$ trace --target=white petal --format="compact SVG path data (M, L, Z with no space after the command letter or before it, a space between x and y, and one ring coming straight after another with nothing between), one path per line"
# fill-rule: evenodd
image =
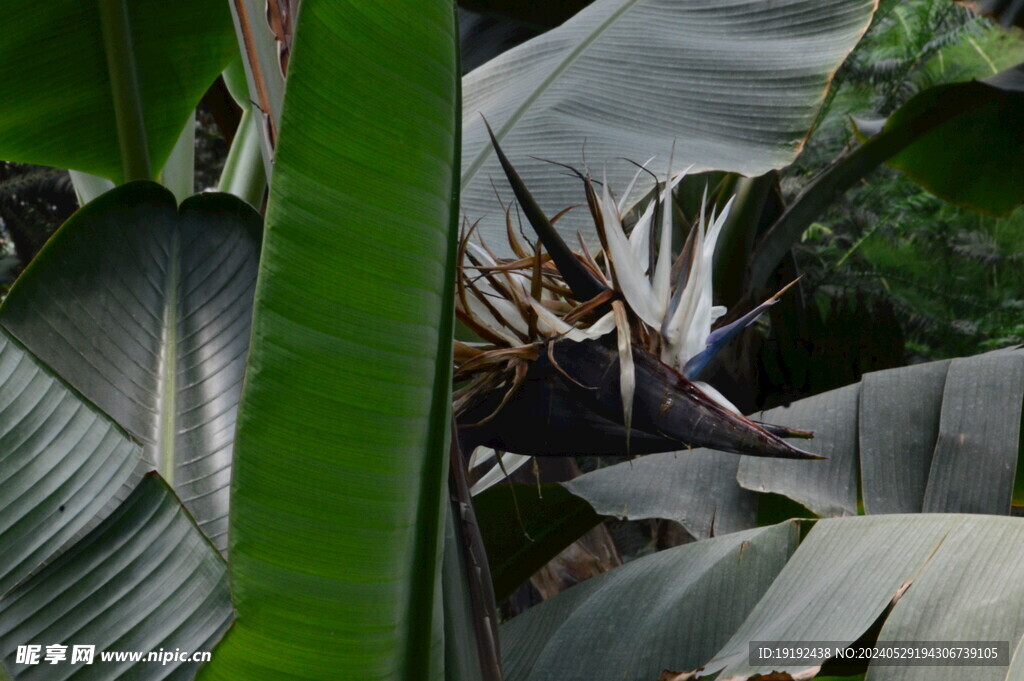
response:
M654 160L655 156L653 156L642 164L635 174L625 191L621 196L618 205L618 209L620 214L625 212L628 199L640 175L646 168L649 163Z
M705 256L709 258L713 257L719 235L729 215L735 196L728 200L721 213L717 218L713 217L711 226L707 230L707 236L705 244Z
M471 495L476 495L506 478L506 472L510 475L528 462L532 457L511 453L505 453L502 457L503 471L501 466L496 465L486 473L471 487L470 491Z
M672 235L672 192L693 166L693 164L674 177L670 177L661 196L662 205L662 228L660 238L659 252L652 280L652 288L659 320L659 324L655 328L664 325L671 297L671 283L670 279L673 258L671 249Z
M661 200L662 204L662 223L661 228L659 250L652 280L652 288L659 319L659 327L663 320L670 300L671 290L670 276L672 261L671 245L672 241L672 193L667 181Z
M530 297L529 302L538 317L538 328L547 336L567 334L575 330L574 327L567 323L534 299Z
M593 324L583 331L589 339L595 339L605 335L617 326L614 317L614 313L610 312L600 318Z
M620 365L620 390L623 407L623 421L626 433L626 452L629 453L629 447L634 396L636 384L634 362L632 354L631 334L625 308L619 300L612 303L617 331L617 342Z
M601 208L608 246L608 255L613 265L620 290L633 311L645 322L656 329L660 323L661 317L654 306L653 292L645 273L646 269L635 256L625 235L614 203L605 185L601 201Z
M716 389L709 384L701 381L695 381L694 384L711 399L720 405L733 412L739 414L741 413L738 408L729 401Z
M630 234L629 239L630 246L637 261L641 264L644 274L648 274L649 266L650 233L652 226L654 210L656 204L656 200L650 202L647 207L634 226Z
M528 323L515 303L509 300L492 285L486 277L481 276L475 281L475 286L486 298L488 302L514 330L525 334L528 330ZM514 344L521 343L520 339L506 329L505 325L500 324L484 303L474 296L471 291L467 291L467 299L474 315L481 319L494 331L507 340L511 339ZM524 286L521 277L511 276L503 282L520 300L529 299L529 294ZM468 245L484 266L497 266L496 262L484 248L470 241ZM503 276L496 273L496 277Z
M662 225L658 256L652 280L652 285L656 308L658 312L659 324L653 326L657 328L664 324L666 314L671 298L671 283L670 279L672 264L672 194L674 189L685 176L693 166L690 166L673 178L671 174L671 158L670 160L668 177L661 198L662 204Z
M470 458L468 466L471 469L475 468L495 457L495 450L491 448L482 446L478 446L474 450Z
M560 335L577 342L596 339L608 333L615 326L611 311L605 315L587 329L579 329L567 323L535 300L531 298L529 302L538 315L539 328L550 335Z
M669 342L669 346L663 352L662 360L680 370L689 359L703 350L713 322L726 312L722 307L713 307L713 260L716 243L733 201L734 197L727 202L720 215L713 211L706 229L703 219L703 208L697 228L694 263L679 303L668 323L662 329L663 335Z
M688 343L689 332L696 322L704 291L705 279L702 275L704 260L701 256L704 250L704 230L700 222L695 226L694 245L695 254L687 280L671 318L666 321L661 330L663 338L668 342L663 351L663 360L679 369L683 366L679 361L685 362L685 359L693 354L692 349ZM706 338L706 334L700 338Z

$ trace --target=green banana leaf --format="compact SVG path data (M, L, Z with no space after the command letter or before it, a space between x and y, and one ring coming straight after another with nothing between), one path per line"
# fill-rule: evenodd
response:
M901 170L929 191L951 202L998 215L1007 215L1024 202L1024 189L1018 179L1024 175L1024 123L1024 63L983 80L935 87L918 94L892 115L886 123L882 134L889 136L917 136L915 142L889 160L889 164ZM923 121L941 115L948 119L920 135L916 134Z
M1024 189L1018 180L1024 173L1024 148L1020 121L1024 115L1024 65L1018 65L984 80L939 85L918 93L880 125L863 125L860 132L873 135L851 153L838 160L806 186L758 242L749 263L748 284L754 291L763 288L786 254L806 230L840 194L883 163L889 163L941 198L978 210L1001 215L1010 213L1024 201Z
M442 576L444 623L444 665L446 681L483 681L479 650L477 646L472 644L476 635L472 625L474 618L471 595L465 577L467 569L471 569L468 559L460 549L461 544L454 521L454 512L446 515Z
M630 681L654 681L661 670L696 668L726 642L765 593L796 547L799 526L794 521L685 545L640 558L573 587L505 623L501 631L507 681L545 680Z
M1010 514L1017 467L1022 405L1024 401L1024 351L1013 350L895 369L866 375L861 383L797 402L789 408L766 411L763 418L794 426L798 416L810 410L832 418L812 424L817 438L808 443L808 450L826 453L826 449L816 449L816 441L823 436L829 460L802 467L743 459L737 477L743 488L784 495L822 516L857 514L857 481L866 514L902 511Z
M259 210L263 207L264 194L267 186L267 171L262 158L261 118L258 107L251 103L250 92L243 67L244 60L239 55L223 74L225 84L230 95L243 110L218 183L218 191L234 194Z
M1024 590L1021 586L1024 528L1023 519L962 515L936 514L928 515L895 515L825 520L818 522L736 634L705 666L700 675L721 672L717 679L746 679L772 671L811 675L820 664L798 661L780 662L770 665L751 665L748 656L751 641L829 641L845 643L900 641L933 642L942 640L1008 642L1010 654L1018 647L1024 628L1019 614L1024 604ZM871 664L868 677L899 681L919 679L1005 679L1007 667L919 666Z
M799 428L796 423L814 424L804 430L813 430L815 439L802 443L805 449L828 458L812 462L819 465L797 469L783 467L764 467L742 459L736 472L740 485L749 490L781 494L790 498L821 516L857 515L857 440L858 430L857 411L860 384L854 384L795 402L788 406L767 411L759 415L779 419L770 423Z
M226 548L228 498L235 419L249 341L253 295L260 244L261 217L249 206L233 196L206 193L187 199L179 209L171 192L152 182L135 182L114 189L84 207L65 223L21 276L0 308L0 323L63 378L145 444L145 469L157 469L176 491L204 531L222 551Z
M876 5L870 0L791 0L769 3L758 0L733 1L726 7L710 0L672 4L647 0L597 0L560 26L501 55L467 75L463 83L462 210L473 220L481 219L480 232L494 248L505 252L505 224L491 185L503 176L490 144L483 117L489 121L506 153L549 216L580 202L579 181L537 158L591 167L615 189L622 192L637 169L621 158L642 162L655 155L648 168L663 178L674 149L673 170L727 170L755 176L789 164L801 149L836 70L864 33ZM579 228L591 243L597 243L592 226L581 211L570 212L558 224L570 236ZM639 199L649 187L639 182L632 200Z
M123 182L122 154L139 151L122 149L114 109L132 105L128 97L117 97L112 89L111 60L135 72L142 118L141 138L145 141L153 171L162 168L199 99L236 53L229 10L223 3L200 0L182 0L176 3L58 0L17 0L5 6L4 38L0 46L0 156L6 160L69 168ZM128 40L105 41L101 18L101 5L123 5L127 14Z
M191 679L200 661L180 659L102 661L102 652L180 653L209 652L231 623L232 615L225 562L204 536L167 485L154 473L147 476L122 505L102 523L52 563L0 599L0 654L12 679L16 681L56 681L65 679L107 681L116 677L142 680ZM40 645L40 661L34 664L17 662L17 647L26 645ZM95 646L93 664L73 663L73 646ZM64 645L65 660L49 664L43 659L50 645Z
M861 382L755 415L758 420L814 431L814 439L801 443L806 450L827 456L827 460L795 462L738 456L734 467L715 471L709 463L690 456L702 450L655 456L594 471L565 484L570 491L588 501L598 513L635 519L657 517L676 520L697 538L753 525L756 511L742 512L745 493L782 495L821 517L857 515L862 504L865 513L964 512L1009 515L1013 501L1021 499L1018 465L1022 405L1024 401L1024 350L1003 350L972 357L941 361L866 374ZM721 513L737 525L710 525ZM707 456L722 458L724 453L714 452Z
M739 486L735 479L741 458L706 449L699 449L643 456L635 460L598 469L562 484L573 494L587 501L601 515L635 520L662 518L679 522L694 538L701 539L755 527L757 518L758 495Z
M60 547L88 525L126 482L141 454L141 447L113 422L64 383L4 331L0 329L0 529L0 596L57 552Z
M1021 660L1008 658L1024 644L1024 519L977 515L921 514L828 519L818 521L793 552L799 534L793 521L696 542L636 560L565 591L502 625L507 680L547 679L599 681L670 681L763 679L856 678L867 670L868 678L896 681L1021 678ZM751 643L768 641L808 644L825 641L841 647L904 642L973 641L1009 644L1001 665L981 667L867 664L839 666L837 660L779 660L761 665L750 659Z
M447 1L385 3L303 2L292 54L270 194L253 321L253 340L240 411L232 485L230 575L237 620L200 679L434 679L443 676L442 614L438 606L447 464L456 211L458 72L454 9Z

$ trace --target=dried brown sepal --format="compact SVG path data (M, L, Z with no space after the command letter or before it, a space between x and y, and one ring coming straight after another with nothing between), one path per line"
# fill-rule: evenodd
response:
M609 279L605 277L599 266L590 251L581 233L577 232L577 237L581 247L581 259L588 269L606 285L610 287Z
M536 255L530 255L519 259L492 266L473 266L472 269L482 272L495 272L521 270L527 268L532 267L536 259ZM542 252L541 257L542 264L547 265L551 260L550 255ZM552 267L548 270L548 274L557 275L557 269Z
M559 219L568 213L572 210L578 207L581 204L575 204L563 209L550 219L550 223L555 226Z
M698 678L697 674L700 670L689 672L681 672L664 669L660 674L657 681L694 681Z
M541 245L539 241L534 247L535 255L532 271L530 296L537 301L542 301L543 283L543 274ZM538 318L536 313L531 306L528 317L529 329L529 337L536 337L538 332L537 325Z
M512 364L512 370L514 374L514 378L510 387L508 388L499 404L493 412L479 421L467 425L462 427L478 427L484 425L494 419L523 384L527 375L528 365L522 361L517 361Z
M529 342L529 339L506 319L489 300L488 296L470 283L468 287L469 292L483 305L499 324L509 332L520 338L523 343ZM491 276L484 274L482 275L507 299L512 300L513 296L499 283ZM467 253L467 257L474 265L479 266L480 262L471 254Z
M267 0L267 21L277 43L278 58L282 75L287 75L288 65L294 37L294 18L298 8L299 0Z
M615 298L615 292L609 289L603 292L589 301L577 306L563 317L567 323L573 324L590 316L602 309Z
M461 363L455 371L455 377L474 371L490 367L502 365L509 362L522 361L532 361L538 358L538 349L536 344L509 348L499 348L480 352L475 356Z
M519 259L528 259L530 256L520 243L515 233L516 231L514 228L511 217L511 205L505 208L506 230L508 242L512 250Z
M457 365L461 365L478 356L482 355L485 351L457 340L454 343L453 352L454 360Z

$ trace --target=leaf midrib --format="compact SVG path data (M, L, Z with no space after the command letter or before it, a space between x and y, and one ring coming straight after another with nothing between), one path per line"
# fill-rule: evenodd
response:
M172 228L168 256L168 262L164 285L164 303L160 361L158 368L158 398L157 411L159 415L154 454L156 467L162 477L175 489L175 446L177 419L177 385L178 339L177 327L180 268L179 258L180 246L180 231L176 225Z

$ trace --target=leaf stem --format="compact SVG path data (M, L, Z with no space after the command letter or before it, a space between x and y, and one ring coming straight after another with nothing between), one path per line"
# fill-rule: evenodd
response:
M219 191L233 194L246 201L260 212L263 204L263 197L267 184L267 179L264 168L260 144L260 129L252 108L246 108L243 112L235 137L228 154L218 187Z
M135 61L129 16L125 0L98 0L99 11L121 153L123 181L152 178L148 153L148 147Z

